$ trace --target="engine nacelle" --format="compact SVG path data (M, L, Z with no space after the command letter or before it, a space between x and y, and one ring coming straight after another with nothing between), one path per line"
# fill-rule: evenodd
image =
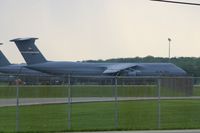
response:
M120 72L120 76L137 76L141 75L141 71L135 70L133 71L128 70Z

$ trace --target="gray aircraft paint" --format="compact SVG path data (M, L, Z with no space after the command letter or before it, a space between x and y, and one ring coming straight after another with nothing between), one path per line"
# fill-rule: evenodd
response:
M36 38L17 38L17 39L10 40L15 43L28 65L27 67L31 69L47 73L61 75L79 75L90 76L109 75L130 76L181 76L185 76L186 72L180 68L171 63L97 63L75 62L65 62L51 61L47 61L45 58L36 46L35 43Z

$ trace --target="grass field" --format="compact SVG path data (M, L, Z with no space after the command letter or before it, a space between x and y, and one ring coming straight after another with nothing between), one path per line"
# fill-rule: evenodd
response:
M59 104L55 105L45 105L25 106L21 106L19 111L20 117L19 121L20 123L20 131L30 131L34 132L39 131L68 131L67 124L68 126L67 118L68 106L65 104ZM96 103L92 103L72 104L71 126L72 126L71 130L79 131L86 130L114 130L115 106L113 102L98 102ZM200 100L161 100L161 129L181 129L200 128ZM157 101L150 100L148 101L133 101L119 102L118 107L119 115L118 120L118 130L129 130L152 129L157 129L158 118L157 111ZM2 107L0 110L0 131L8 132L15 131L15 114L16 110L15 107Z
M40 98L61 97L67 97L68 95L68 87L63 85L52 86L48 85L44 85L24 86L23 85L19 87L20 98ZM112 97L114 93L114 86L108 85L81 85L77 85L75 86L71 86L71 93L72 97ZM158 95L158 90L157 85L119 85L117 86L118 96L125 97L154 97ZM15 98L16 96L16 86L1 85L0 88L0 98ZM176 90L161 88L161 95L166 96L184 96L184 91ZM193 89L193 96L200 96L200 86L195 86Z
M20 131L68 131L67 124L68 126L68 105L64 104L59 104L55 105L50 105L20 106ZM80 103L72 104L72 116L71 114L72 121L71 130L79 131L86 130L116 130L115 125L115 111L116 105L112 102L98 102L94 103ZM129 130L152 129L158 129L158 115L157 111L158 103L154 100L148 100L144 101L127 101L119 102L118 107L119 116L118 119L118 130ZM189 129L200 128L200 100L161 100L161 129ZM19 87L19 94L20 98L67 98L68 94L68 87L63 85L52 86L48 85L23 85ZM71 88L72 97L114 97L114 86L108 85L73 85ZM158 90L157 85L117 85L118 97L156 97L158 94ZM5 131L10 132L15 131L16 115L16 107L0 107L0 132ZM0 85L0 98L16 98L16 86L6 85ZM161 88L161 96L184 96L184 91ZM193 96L200 96L200 86L193 86Z
M68 96L68 87L66 86L61 85L55 86L50 86L42 85L40 86L21 86L19 87L20 97L25 98L44 97L64 97ZM72 96L77 97L86 97L90 96L107 97L112 97L113 95L113 91L114 87L112 86L106 85L102 86L98 85L88 85L80 86L82 85L71 86L72 92ZM123 96L132 96L136 95L143 96L147 95L152 96L156 96L156 90L155 86L151 85L145 86L144 85L138 86L139 85L132 86L128 86L124 85L126 86L119 86L118 89L120 95ZM16 97L16 87L14 86L0 86L0 98L12 98Z

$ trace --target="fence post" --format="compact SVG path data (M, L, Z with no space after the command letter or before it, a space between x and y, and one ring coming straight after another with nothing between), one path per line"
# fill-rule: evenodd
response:
M158 92L156 93L158 93L157 98L158 96L157 101L158 102L157 105L158 103L157 108L157 115L158 121L157 119L158 124L157 122L158 129L160 129L161 121L161 106L160 108L161 104L160 106L161 102L160 104L161 96L161 79L159 78L157 82L158 83L157 86L158 91L157 89Z
M118 85L117 81L117 77L116 75L114 82L115 80L114 90L115 104L115 128L118 128L118 96L117 83Z
M20 83L19 79L16 79L15 84L16 82L16 132L19 132L19 81Z
M68 128L70 131L71 127L71 84L70 75L68 75Z

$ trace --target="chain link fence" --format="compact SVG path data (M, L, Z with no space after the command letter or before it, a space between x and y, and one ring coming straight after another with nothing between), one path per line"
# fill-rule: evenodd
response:
M52 131L85 131L108 130L140 130L163 129L191 129L200 128L200 98L200 78L188 77L123 77L101 76L96 77L92 76L75 76L65 75L57 77L49 76L44 77L40 76L37 77L33 76L21 75L16 77L14 76L0 75L0 131L5 132L13 132L17 131L24 132L32 132L43 131L47 132Z

